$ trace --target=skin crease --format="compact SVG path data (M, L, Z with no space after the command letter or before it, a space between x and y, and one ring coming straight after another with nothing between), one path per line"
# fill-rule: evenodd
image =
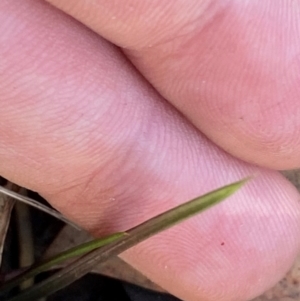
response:
M231 0L221 1L195 0L161 1L145 0L110 1L100 0L80 1L62 0L48 0L117 45L123 47L127 55L139 70L164 97L177 108L213 141L232 154L246 161L271 168L280 169L298 168L300 161L299 153L300 147L300 108L296 100L299 94L299 49L300 21L299 17L300 3L294 0L242 1Z
M207 300L249 300L275 284L291 266L300 248L299 236L300 220L299 196L296 190L277 172L245 163L221 150L172 107L173 98L163 99L136 70L121 51L81 24L42 1L26 0L3 0L0 5L0 130L0 174L17 183L39 192L63 213L96 235L125 230L161 212L210 190L252 174L257 176L239 192L218 206L178 226L152 238L123 254L123 258L143 273L176 296L186 301ZM241 136L233 113L231 127L225 128L228 139L242 139L253 153L252 161L258 161L269 153L267 165L276 157L283 161L284 167L298 167L296 152L291 152L289 161L282 152L271 152L262 141L255 139L255 130L251 127ZM146 45L137 45L144 28L131 35L135 20L146 20L142 18L128 18L133 21L123 31L107 19L104 36L113 40L119 36L126 47L135 46L135 50L126 50L142 70L149 63L142 53L151 54L152 50L141 49ZM91 17L98 16L97 3L105 7L102 1L93 2L95 6L89 6L89 1L79 2L69 12L77 18L82 10L89 18L80 20L93 28L97 22ZM283 141L289 141L289 147L295 147L297 125L292 118L287 118L288 108L283 106L282 119L290 124L291 130L282 131L274 149L279 148ZM154 83L156 77L163 80L159 92L166 96L168 90L178 74L168 83L157 62L144 73ZM205 22L212 24L218 8L206 1L198 11L192 1L184 8L194 13L193 18L210 11ZM209 121L217 111L209 114L204 102L202 114L197 108L197 103L192 104L193 86L190 76L190 86L181 82L186 92L187 110L192 107L201 118L206 114ZM113 16L115 7L120 10L118 16L122 15L122 7L114 2L107 2L106 18ZM222 102L226 100L222 85L216 80L215 92ZM168 28L173 28L172 22L161 35L160 42L168 39ZM245 101L240 105L261 112L260 108ZM265 116L270 134L273 116ZM223 129L215 118L210 129ZM71 7L69 1L59 1L66 10ZM178 63L183 69L191 66L180 59ZM243 145L236 144L236 152L243 153ZM224 8L234 10L229 4L236 2L226 1ZM237 83L237 91L243 90L242 82ZM186 51L196 50L191 44ZM157 15L149 13L149 18ZM153 53L151 62L155 62ZM189 118L193 120L193 111Z

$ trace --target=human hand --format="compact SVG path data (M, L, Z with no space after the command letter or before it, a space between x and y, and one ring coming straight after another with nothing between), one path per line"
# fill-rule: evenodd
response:
M300 114L297 98L299 94L298 75L298 29L300 25L295 1L279 1L201 1L185 0L173 2L165 1L89 1L53 0L68 16L42 1L32 0L3 0L0 5L0 99L1 103L0 174L14 182L37 191L68 217L96 235L125 230L163 211L212 189L253 174L260 175L230 199L203 214L152 238L123 254L123 258L151 279L183 300L245 300L255 297L280 279L290 266L299 250L299 194L281 175L264 167L275 169L296 168L300 166L299 118ZM124 49L122 51L99 36ZM244 163L234 156L254 164ZM96 33L91 32L84 25L93 29ZM226 150L228 154L214 144Z

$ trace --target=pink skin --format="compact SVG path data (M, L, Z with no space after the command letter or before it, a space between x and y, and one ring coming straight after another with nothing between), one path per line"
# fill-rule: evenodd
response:
M123 1L87 0L72 1L68 0L49 0L112 42L124 48L127 55L142 73L160 93L164 97L176 107L206 135L225 150L242 159L255 164L278 169L297 168L300 164L300 108L298 101L300 90L299 79L300 21L299 17L300 2L292 0L241 1L231 0L210 1L206 0L180 0L176 1L130 0Z
M0 3L0 174L43 195L59 210L96 235L127 229L160 212L217 187L256 173L256 178L239 192L225 202L209 211L155 237L124 253L123 258L160 285L183 300L249 300L275 284L290 267L299 250L300 211L297 191L277 172L245 163L226 153L206 138L174 109L173 103L209 137L230 152L249 161L275 168L299 167L298 149L297 102L295 96L297 92L295 65L284 69L285 57L274 58L272 46L279 45L278 53L287 55L286 42L292 60L296 51L296 20L280 0L255 31L249 20L255 20L269 8L266 1L260 7L233 1L223 1L223 6L204 1L202 6L193 1L177 2L172 6L157 0L157 6L145 0L143 6L136 8L135 1L123 1L125 7L112 1L76 1L52 1L114 43L127 47L126 53L156 88L160 94L139 74L120 50L66 15L42 1L32 0L5 0ZM287 19L279 30L287 32L289 22L294 24L287 41L262 39L263 46L259 54L237 45L251 43L244 38L257 39L254 32L262 36L271 30L279 16ZM199 80L205 78L205 87L199 86ZM260 47L258 40L250 46ZM276 7L282 14L275 15Z

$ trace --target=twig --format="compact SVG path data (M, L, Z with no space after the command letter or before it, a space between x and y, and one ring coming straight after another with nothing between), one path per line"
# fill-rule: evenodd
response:
M10 220L11 212L13 208L15 202L11 197L6 195L2 195L1 197L0 195L0 209L1 213L0 224L0 262L1 264L4 244ZM9 182L5 185L10 189L14 190L18 190L20 188L15 185Z
M15 209L17 220L18 235L19 247L19 264L20 268L26 267L32 265L34 261L34 244L33 240L32 227L30 218L30 214L28 206L22 202L18 202L15 207ZM35 279L28 279L28 280L20 284L20 289L23 290L33 285Z
M0 193L4 194L12 198L22 202L26 204L36 208L48 214L53 216L58 219L78 229L79 230L81 230L81 228L66 218L60 213L59 212L48 207L28 197L22 195L13 191L0 186Z

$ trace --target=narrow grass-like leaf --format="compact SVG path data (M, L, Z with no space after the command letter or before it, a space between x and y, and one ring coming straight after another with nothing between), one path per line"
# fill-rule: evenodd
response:
M0 193L1 193L24 203L40 210L70 225L80 230L80 229L77 225L70 221L57 211L42 204L28 197L22 195L11 190L7 189L2 186L0 186Z
M218 203L231 195L239 189L248 179L236 182L213 191L161 214L127 231L127 235L118 239L110 244L90 252L44 281L22 292L17 296L8 301L32 301L49 295L65 287L91 271L94 266L104 262L112 256L116 256L129 248L150 237L162 231L167 229L176 224Z
M59 264L67 260L71 259L75 257L81 256L93 250L112 242L127 234L124 232L115 233L98 239L93 240L70 249L43 261L29 268L19 275L8 281L3 284L0 288L1 292L11 289L16 286L25 281L32 278L37 275L49 269L55 265Z

